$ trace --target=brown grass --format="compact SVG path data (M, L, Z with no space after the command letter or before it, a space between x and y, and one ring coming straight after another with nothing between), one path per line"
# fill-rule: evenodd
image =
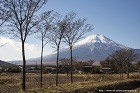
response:
M93 86L93 83L95 87L95 85L99 85L104 82L104 84L109 82L120 81L119 76L118 74L80 74L82 75L78 74L74 74L74 79L73 77L74 81L74 85L73 85L70 84L70 76L66 77L68 76L65 74L60 74L59 77L59 84L60 88L59 89L63 88L63 85L67 87L66 90L68 90L72 88L70 87L77 88L74 86L75 84L79 84L78 85L79 88L83 86L81 85L86 85L85 83L93 82L89 85ZM21 91L22 81L22 73L1 73L0 76L0 93L16 93L20 91ZM27 72L26 81L26 90L37 90L35 89L40 88L40 74L28 73ZM43 74L43 87L45 91L49 91L49 89L52 90L51 87L55 87L55 76L57 75L53 74ZM138 77L140 77L140 75L136 74L132 75L131 74L131 79ZM125 78L126 80L126 76L124 76ZM81 83L82 82L84 83ZM48 90L45 90L46 89Z

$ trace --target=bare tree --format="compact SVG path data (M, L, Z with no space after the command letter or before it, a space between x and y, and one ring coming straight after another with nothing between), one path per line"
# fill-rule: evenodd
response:
M68 58L61 58L63 59L59 59L59 61L60 65L64 68L67 74L67 77L70 69L69 65L70 67L70 59Z
M67 77L70 70L71 70L70 65L71 64L70 61L72 59L68 58L63 58L59 60L59 64L64 68L67 74ZM79 63L81 63L76 61L76 57L74 57L73 59L75 70L78 64Z
M23 75L22 84L22 88L25 92L25 86L26 74L25 70L26 66L25 49L25 42L27 38L27 36L31 35L31 34L35 33L34 27L39 23L38 18L36 18L35 14L45 3L46 5L47 0L0 0L3 1L2 8L6 11L10 13L10 18L6 21L9 23L8 26L9 34L13 34L13 36L20 39L22 44L22 51L23 67Z
M140 62L139 60L136 64L137 68L140 68Z
M62 19L61 21L61 17L59 13L55 13L54 16L53 26L51 31L50 32L49 39L52 43L52 45L53 43L55 47L53 48L56 48L57 53L56 64L56 86L58 86L58 69L59 55L60 45L63 38L64 32L63 28L64 30L64 23Z
M110 68L116 71L117 74L118 66L117 61L116 63L113 59L112 61L112 57L108 56L110 57L108 57L103 61L100 62L101 66L106 68Z
M107 68L105 67L110 67L109 63L110 61L110 57L107 57L105 60L101 61L100 62L101 66ZM112 67L111 66L111 68L112 68Z
M140 62L139 60L136 64L136 68L139 74L140 74Z
M125 57L125 61L127 66L127 78L129 78L130 68L131 65L134 60L135 62L138 58L138 54L136 53L131 49L127 49L123 51L126 52L125 55L126 53Z
M109 59L107 59L105 63L107 63L106 66L108 66L112 68L118 69L120 72L120 78L123 79L123 71L127 71L127 78L129 78L129 74L130 70L131 62L136 60L138 56L139 55L134 52L132 51L134 50L128 49L121 49L123 50L119 50L114 53L111 55L110 55ZM102 64L103 66L103 63Z
M51 30L51 23L53 19L51 15L51 12L53 11L50 11L42 13L42 15L40 17L41 22L36 26L37 31L39 35L36 37L41 40L41 62L40 60L41 66L41 71L40 76L41 80L40 78L41 85L41 89L42 87L42 75L43 67L42 69L43 63L42 64L43 60L43 54L44 48L49 41L48 36L49 38L49 30Z
M118 67L118 69L120 72L120 79L123 79L123 74L125 63L124 58L125 60L125 55L124 57L125 53L123 50L124 49L120 50L119 50L114 53L110 56L110 60L112 60L109 62L113 61L114 65Z
M92 64L96 61L92 60L87 61L88 63L88 65L94 65Z
M76 21L75 17L76 19L76 14L75 12L71 12L65 16L64 21L65 19L65 23L64 27L65 26L63 30L65 30L64 39L65 39L65 43L67 43L68 47L69 45L70 51L71 66L71 83L73 83L73 79L72 72L73 68L72 59L73 61L72 53L72 49L75 43L80 39L81 39L84 34L88 32L93 30L92 26L90 24L86 24L86 20L85 18L81 19L77 19Z

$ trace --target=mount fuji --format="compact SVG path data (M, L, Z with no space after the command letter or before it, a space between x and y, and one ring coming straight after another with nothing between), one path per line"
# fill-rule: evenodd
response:
M91 35L75 44L75 46L73 48L73 56L77 58L79 60L85 61L92 60L99 61L103 60L111 54L117 50L119 50L125 48L130 48L123 45L119 44L104 36L99 34L93 35L95 34ZM61 50L60 55L60 57L64 57L65 58L69 57L69 49L63 49L65 50Z
M98 34L96 34L91 35L84 39L76 43L73 47L73 57L76 57L77 60L84 61L93 60L98 61L105 60L106 58L117 50L123 49L125 48L130 49L129 47L119 44L108 38L103 35ZM60 58L70 58L70 52L69 47L66 47L60 50ZM43 58L43 62L56 62L56 53L52 53L52 54L44 56ZM30 63L36 63L34 62L39 63L40 61L40 57L36 58L35 58L27 60L27 64ZM139 51L139 54L140 52L139 48L137 51Z

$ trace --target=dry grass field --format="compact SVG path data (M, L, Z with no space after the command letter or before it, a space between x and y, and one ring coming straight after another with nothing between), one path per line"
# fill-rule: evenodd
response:
M58 88L61 92L61 88L65 91L69 91L69 89L73 89L78 88L88 87L99 86L103 84L117 83L115 82L124 81L119 79L119 74L74 74L74 84L70 84L70 76L68 76L65 74L59 74L59 85L56 89L55 82L55 74L43 74L43 90L41 90L41 91L45 91L39 93L44 93L51 92L53 90L57 90ZM21 92L22 80L22 73L1 73L0 76L0 93L19 93ZM40 91L40 81L40 74L31 73L27 73L26 76L26 90L30 92L27 93L34 93L30 91L32 90L34 91L36 90ZM129 75L131 76L130 79L140 79L140 74L132 74L134 75ZM125 75L123 80L127 80ZM57 91L53 91L55 92ZM139 88L138 89L139 91Z

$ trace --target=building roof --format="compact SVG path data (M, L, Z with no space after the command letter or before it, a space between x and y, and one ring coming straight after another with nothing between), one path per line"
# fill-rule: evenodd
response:
M112 68L101 68L105 70L111 69Z

